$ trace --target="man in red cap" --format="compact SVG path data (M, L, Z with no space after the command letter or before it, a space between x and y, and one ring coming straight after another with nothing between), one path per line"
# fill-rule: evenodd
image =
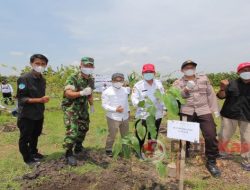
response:
M225 99L225 101L221 111L222 121L222 125L219 138L220 142L220 146L219 147L221 156L225 158L227 157L227 146L237 127L239 126L241 138L241 146L242 166L245 171L250 171L250 62L240 63L238 67L237 71L239 78L235 80L230 81L226 80L222 80L220 85L220 89L218 93L217 92L217 97L221 99Z
M138 106L139 102L140 102L147 99L148 98L153 102L156 109L155 120L156 118L155 124L156 130L157 132L156 137L151 137L151 136L150 132L148 135L148 139L155 138L157 138L159 129L163 115L164 111L164 105L155 97L155 93L158 89L163 95L165 91L162 84L160 80L155 79L155 66L152 64L144 64L142 70L143 80L140 81L135 84L132 91L131 97L132 103L137 109L136 114L136 118L138 119L142 119L142 125L147 128L146 121L146 120L149 115L150 114L145 111L145 109ZM144 143L146 137L141 141ZM147 105L144 106L147 107Z

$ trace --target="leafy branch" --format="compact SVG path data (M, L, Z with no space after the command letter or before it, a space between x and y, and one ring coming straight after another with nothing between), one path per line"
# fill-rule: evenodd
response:
M145 100L140 101L138 105L138 106L148 113L146 120L147 127L147 131L145 128L141 123L137 123L137 128L136 128L139 138L142 139L150 133L152 139L156 139L157 133L155 125L155 115L157 110L152 101L147 97L146 96ZM155 95L155 96L159 102L160 102L164 105L167 110L169 115L172 115L177 116L179 113L179 104L184 104L185 100L182 98L180 90L177 88L171 87L166 94L162 94L159 90L156 90ZM141 148L139 144L139 141L134 135L130 134L125 137L117 140L113 148L113 155L116 160L118 156L122 152L125 158L130 158L131 154L133 150L138 154L140 155L141 153ZM154 162L156 169L160 176L162 176L162 177L166 175L166 168L162 161L163 160L159 160Z

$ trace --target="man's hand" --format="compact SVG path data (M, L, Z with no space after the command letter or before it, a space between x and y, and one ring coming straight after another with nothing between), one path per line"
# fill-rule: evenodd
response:
M42 96L44 97L40 98L40 103L48 103L50 99L50 97L48 96Z
M92 93L92 89L90 87L86 87L86 88L81 91L80 90L80 95L83 96L87 96L91 94Z
M187 90L191 90L194 89L195 85L196 85L194 81L192 80L191 80L187 82L186 86Z
M122 106L118 106L116 109L116 112L121 113L125 110L124 109Z
M220 88L221 90L225 90L228 85L229 85L229 81L227 80L222 80L220 83Z

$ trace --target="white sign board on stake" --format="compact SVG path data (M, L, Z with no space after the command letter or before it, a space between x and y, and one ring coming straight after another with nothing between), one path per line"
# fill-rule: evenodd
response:
M196 143L199 143L199 139L200 125L199 123L182 121L172 120L168 120L167 135L168 138L181 140L188 141Z

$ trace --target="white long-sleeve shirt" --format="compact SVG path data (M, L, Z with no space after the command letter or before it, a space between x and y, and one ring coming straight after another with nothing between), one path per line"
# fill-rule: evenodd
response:
M102 94L102 106L106 112L106 116L114 120L120 121L125 120L126 120L129 118L129 114L128 112L130 111L129 107L127 89L123 87L122 87L119 89L116 88L112 86L109 86ZM121 113L116 112L116 110L118 106L122 106L124 109L125 110Z
M11 85L9 84L7 84L3 85L5 84L0 84L0 92L5 93L13 93L13 89Z
M148 82L144 80L142 80L136 83L132 91L131 98L132 103L137 109L136 114L136 118L146 119L148 117L148 113L143 109L137 106L140 101L146 100L145 99L147 96L154 104L157 110L155 115L156 119L162 118L163 117L164 105L156 99L155 95L154 95L157 89L163 94L165 93L165 90L160 80L154 79L154 80L152 85L148 84Z

